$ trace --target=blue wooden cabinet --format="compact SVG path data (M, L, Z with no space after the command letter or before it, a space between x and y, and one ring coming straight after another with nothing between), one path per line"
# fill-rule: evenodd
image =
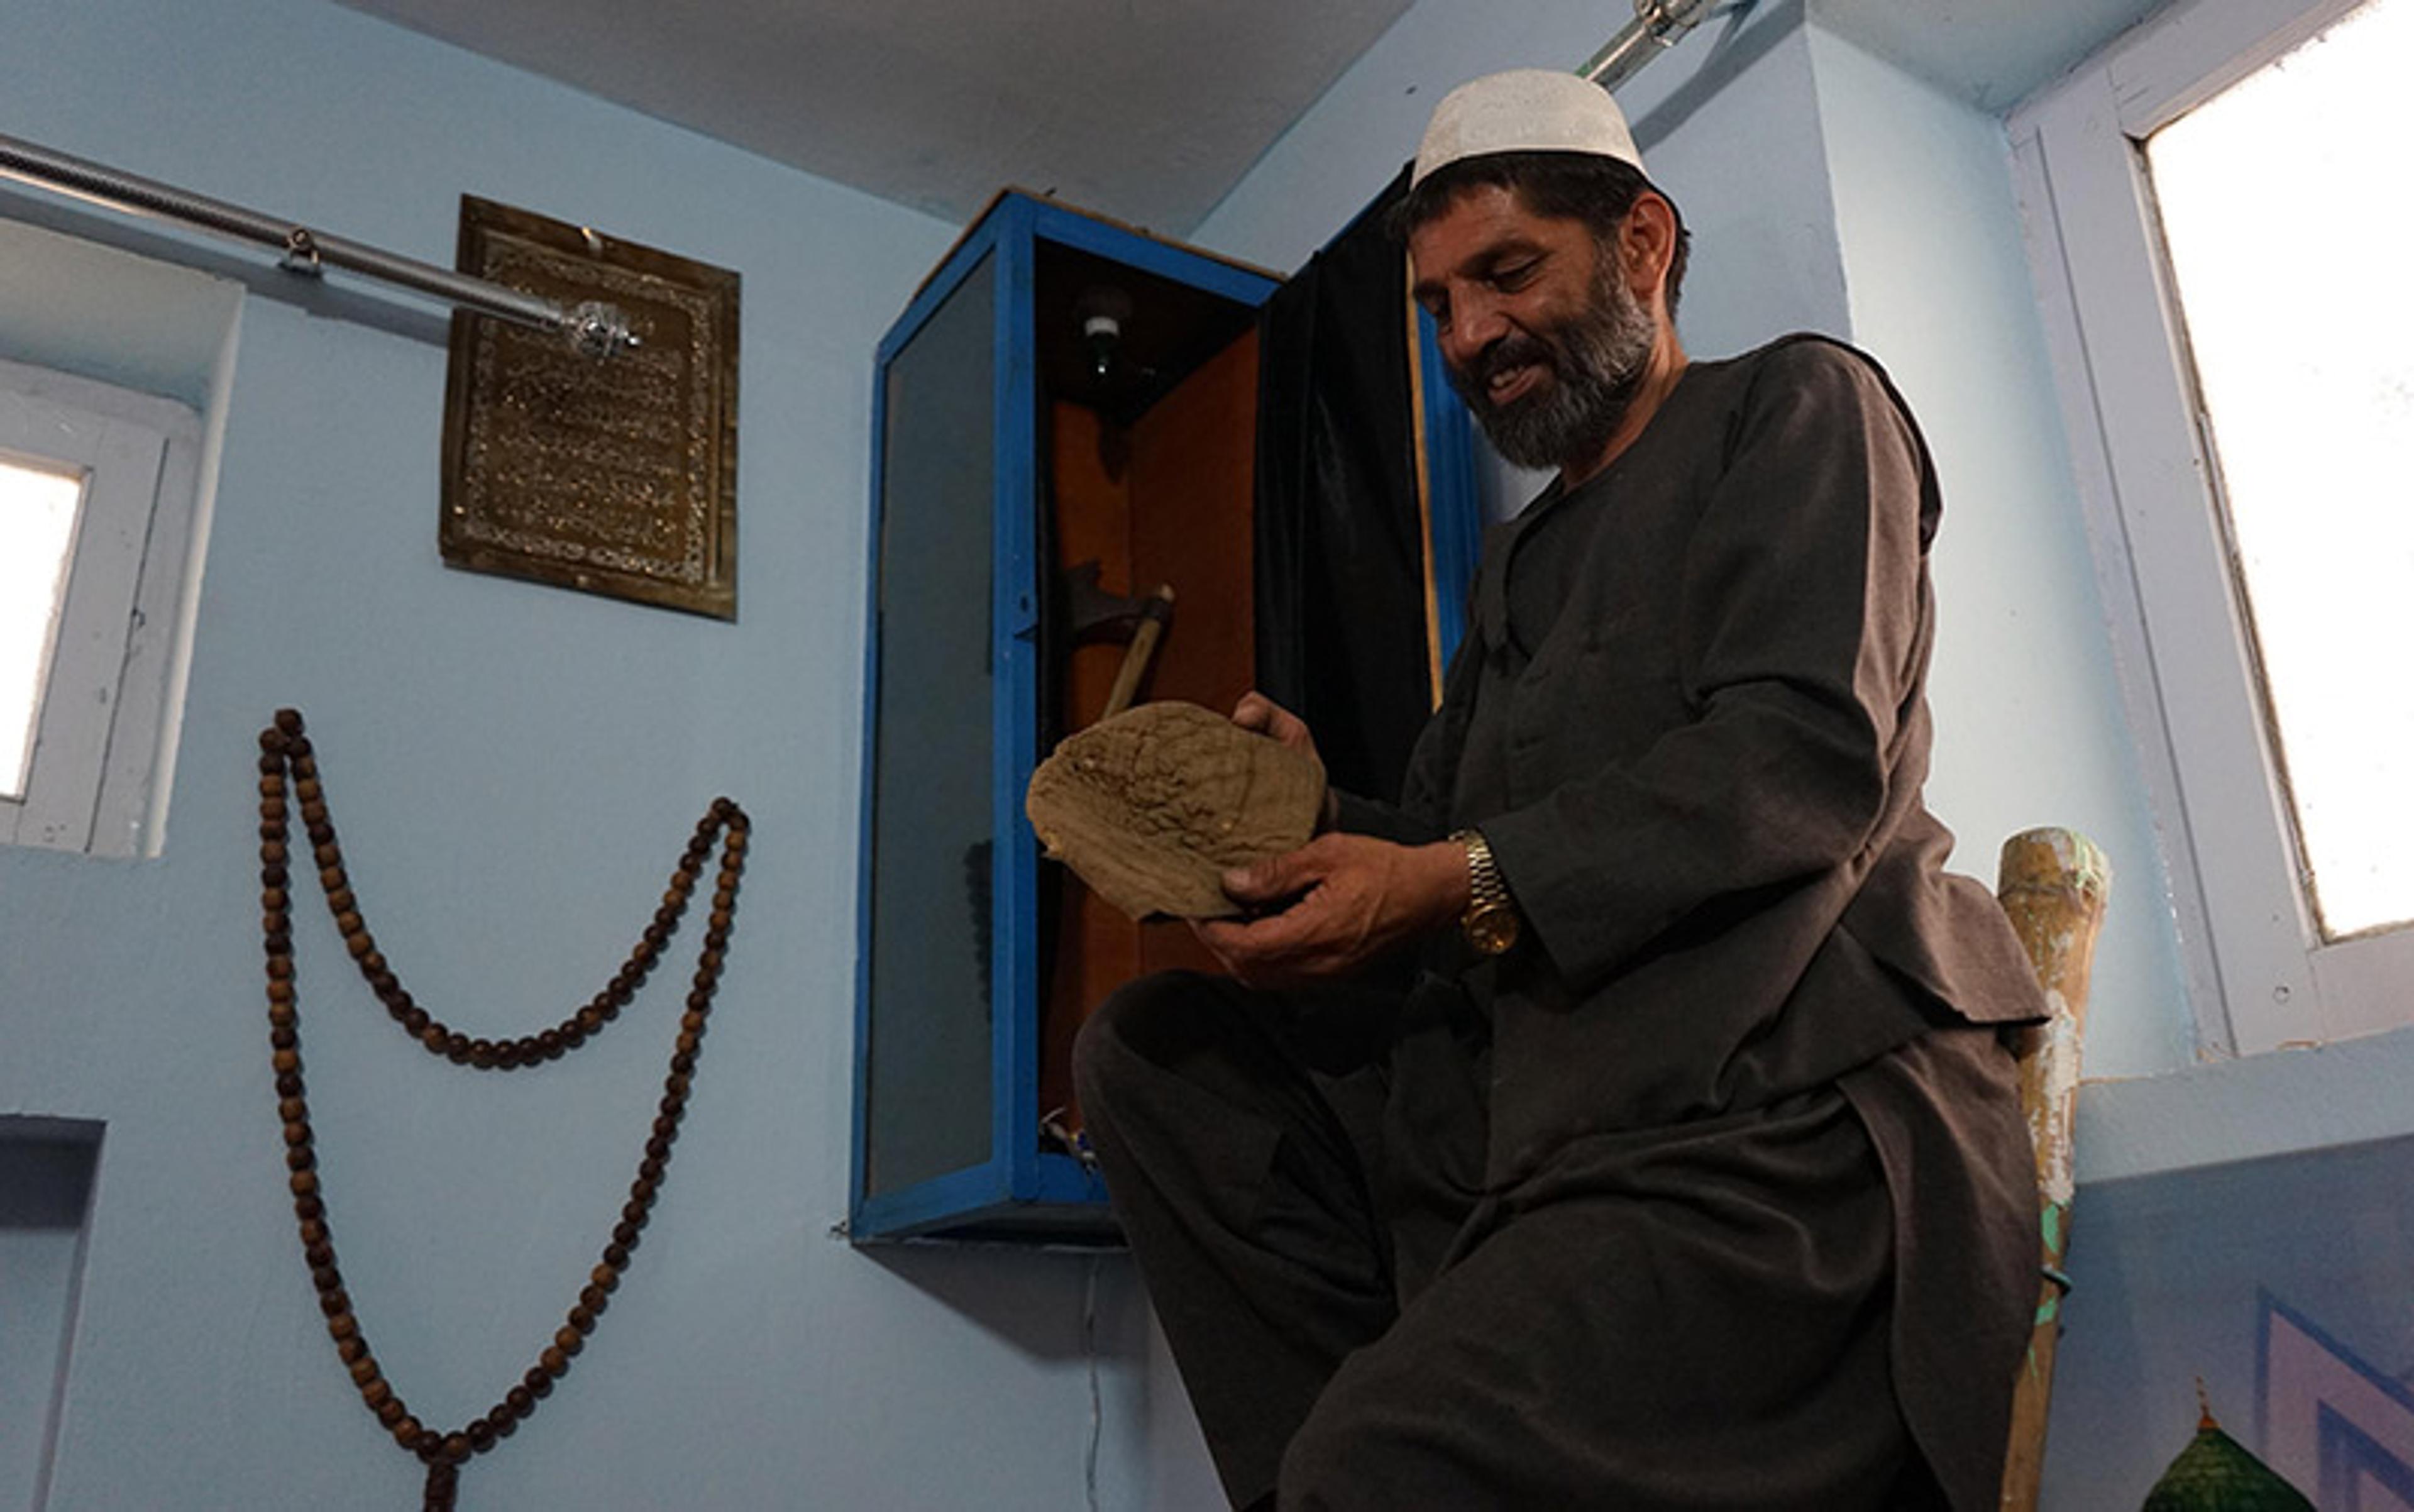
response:
M857 1241L928 1237L1096 1242L1116 1236L1105 1194L1063 1107L1069 1008L1138 970L1180 962L1181 939L1099 916L1039 850L1021 809L1027 779L1051 741L1094 714L1121 647L1081 638L1063 586L1066 567L1103 559L1105 589L1133 594L1164 580L1181 591L1148 696L1227 701L1252 682L1249 537L1258 315L1279 283L1270 276L1012 191L993 202L921 288L877 350L850 1233ZM1444 632L1453 632L1475 531L1464 412L1430 380L1420 389L1427 471L1438 478L1428 530Z

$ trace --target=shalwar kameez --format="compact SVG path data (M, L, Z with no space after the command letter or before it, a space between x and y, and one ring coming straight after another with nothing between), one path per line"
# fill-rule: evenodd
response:
M1438 944L1391 981L1283 996L1195 976L1136 982L1094 1018L1079 1055L1081 1100L1119 1210L1234 1505L1372 1509L1991 1507L2036 1272L2034 1185L2009 1062L1993 1026L2036 1018L2041 995L2002 913L1982 887L1941 870L1952 839L1921 801L1931 736L1924 691L1934 628L1927 559L1942 507L1930 461L1910 412L1873 361L1827 340L1796 337L1732 361L1692 363L1633 445L1573 490L1551 491L1488 538L1469 630L1396 806L1346 801L1342 827L1417 844L1479 827L1525 920L1526 940L1495 961Z

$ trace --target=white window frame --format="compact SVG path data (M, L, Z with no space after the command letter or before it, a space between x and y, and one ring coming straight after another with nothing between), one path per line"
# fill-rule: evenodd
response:
M2341 1039L2414 1023L2414 929L2324 943L2311 910L2252 653L2217 482L2138 144L2156 130L2342 18L2356 0L2183 0L2014 111L2008 122L2034 273L2123 681L2161 836L2201 1052L2212 1057ZM2286 184L2241 184L2241 215L2286 213ZM2319 276L2311 259L2295 274Z
M201 426L198 414L182 403L55 371L0 360L0 452L84 476L85 489L51 665L36 728L26 792L20 801L0 796L0 842L120 858L145 854L155 808L165 798L160 771L172 647L186 579L200 467Z

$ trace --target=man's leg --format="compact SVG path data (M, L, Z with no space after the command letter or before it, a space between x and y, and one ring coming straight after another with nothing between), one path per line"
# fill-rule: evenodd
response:
M1841 1512L1909 1505L1917 1460L1894 1396L1888 1347L1893 1271L1892 1205L1870 1141L1841 1096L1827 1090L1759 1115L1570 1150L1562 1163L1474 1221L1462 1250L1387 1332L1343 1365L1293 1440L1278 1477L1283 1512L1515 1512L1526 1508Z
M1283 1000L1217 978L1169 973L1125 986L1092 1016L1076 1047L1076 1079L1086 1128L1228 1493L1242 1507L1271 1494L1283 1451L1344 1356L1381 1335L1396 1313L1388 1246L1369 1198L1359 1142L1329 1096L1335 1086L1303 1064L1295 1019Z

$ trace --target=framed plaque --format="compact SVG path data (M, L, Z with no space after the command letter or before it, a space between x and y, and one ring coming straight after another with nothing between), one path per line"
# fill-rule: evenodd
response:
M464 311L453 317L446 400L439 546L444 562L733 621L737 618L736 470L739 275L475 197L463 196L457 259L461 271L563 304L603 301L623 313L637 347L599 358L553 334Z

